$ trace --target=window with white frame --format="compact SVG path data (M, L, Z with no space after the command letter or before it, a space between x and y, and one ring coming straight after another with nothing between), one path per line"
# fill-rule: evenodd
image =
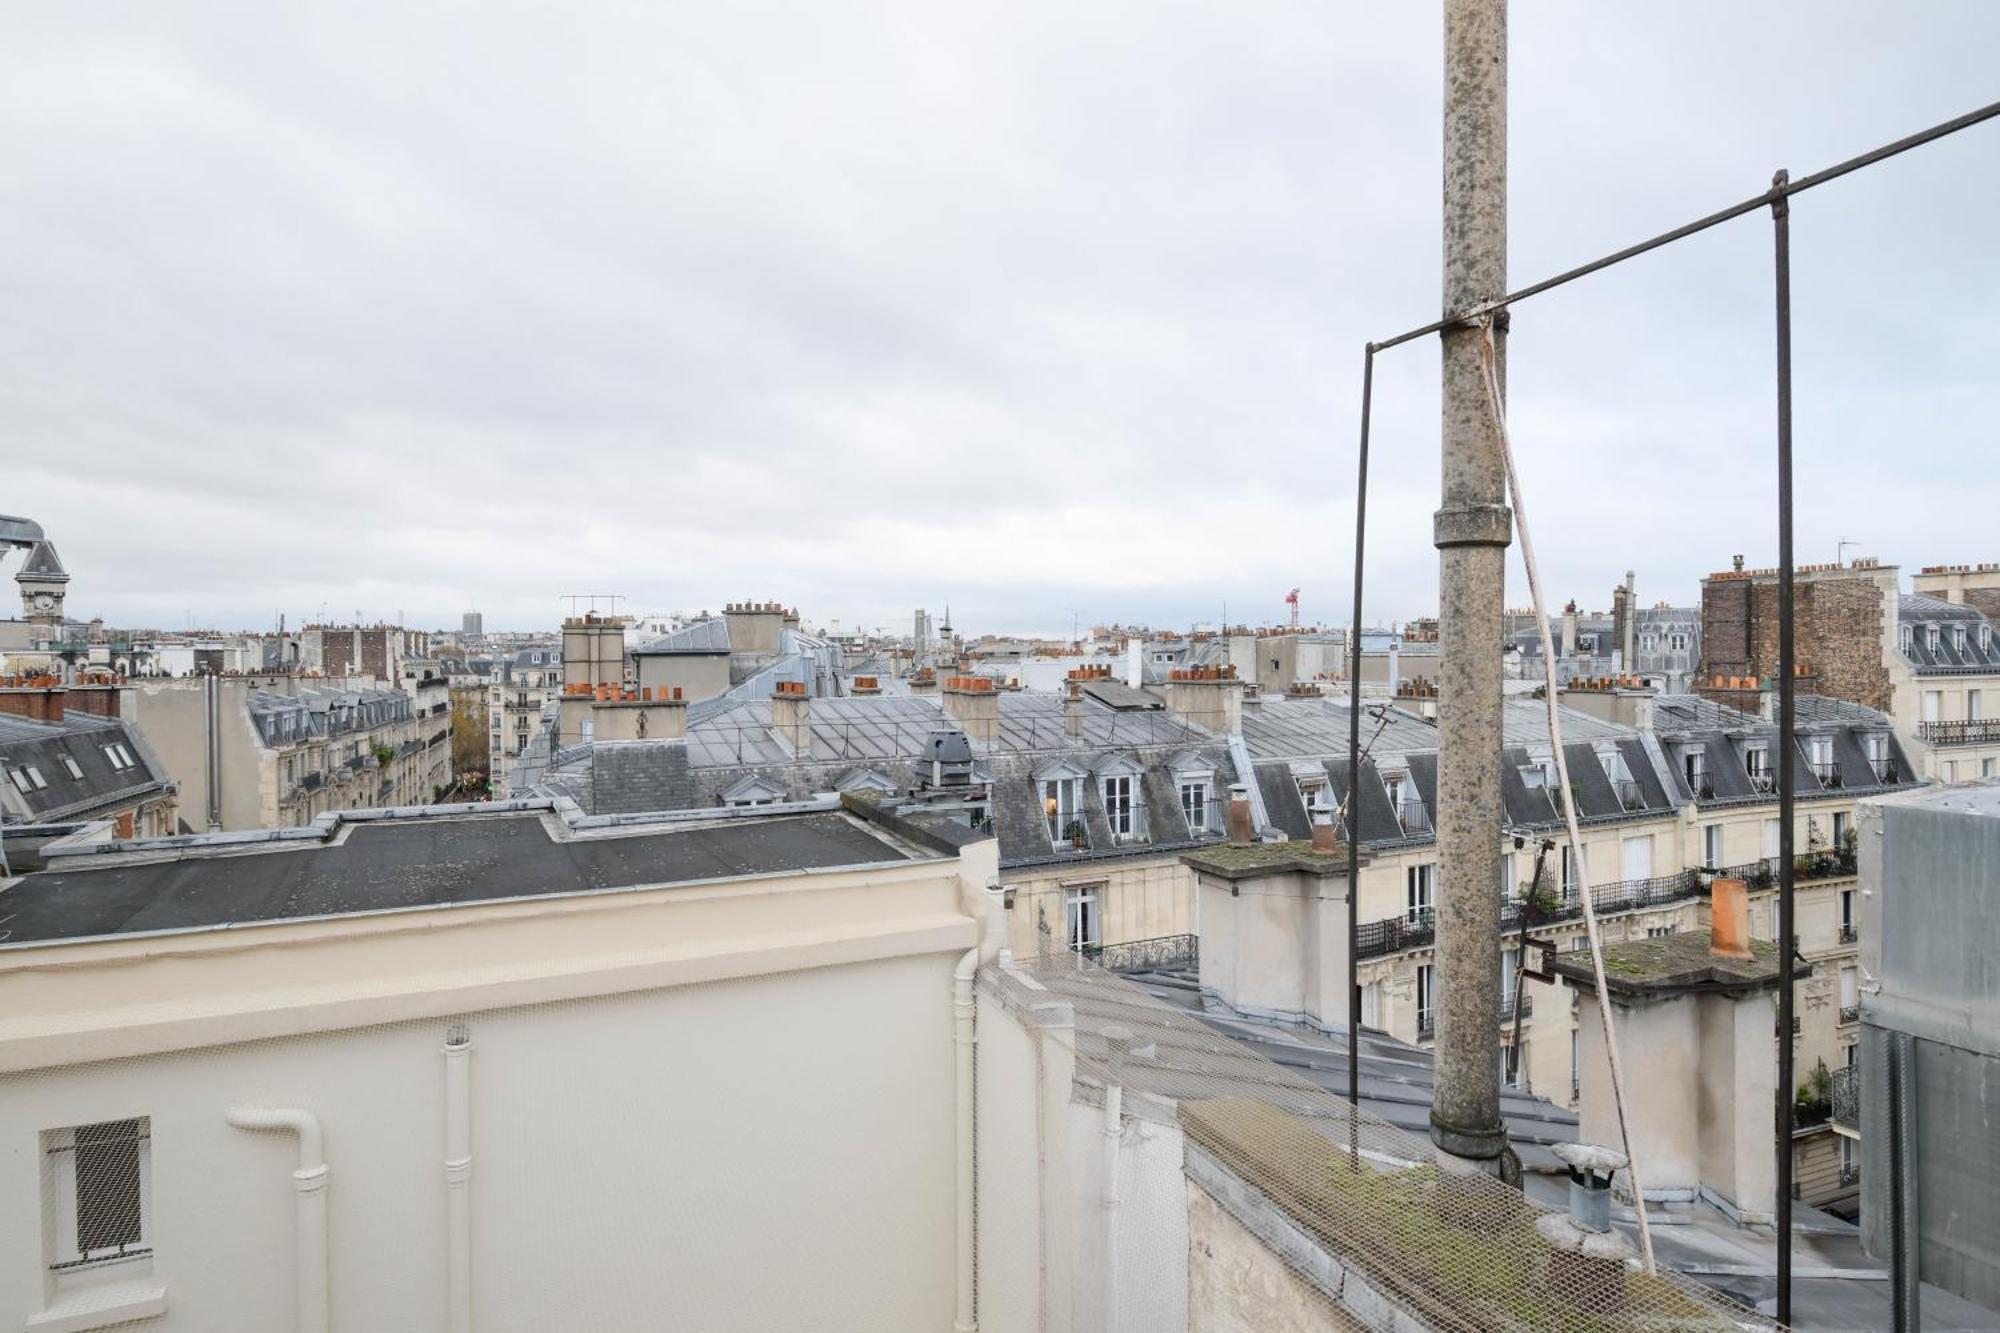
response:
M1966 719L1971 720L1983 720L1983 691L1978 688L1968 688L1966 692Z
M1571 1093L1573 1098L1578 1094L1580 1086L1580 1054L1578 1029L1572 1028L1570 1032Z
M1139 818L1135 808L1135 779L1129 775L1112 775L1103 778L1101 792L1108 824L1114 838L1125 841L1138 836Z
M1521 1084L1521 1050L1512 1044L1503 1044L1499 1052L1499 1076L1502 1087L1519 1088Z
M83 771L72 756L64 754L61 759L66 771L73 780L81 781L84 777Z
M1080 951L1102 945L1102 901L1103 885L1093 885L1068 887L1065 894L1067 945L1072 951Z
M1304 807L1309 814L1314 808L1327 787L1326 780L1322 777L1309 776L1297 778L1296 784Z
M1567 841L1560 845L1561 886L1563 898L1567 901L1574 901L1578 898L1580 882L1579 867L1573 858L1571 847ZM1587 844L1583 848L1582 870L1587 871L1589 855Z
M1381 986L1379 981L1370 981L1361 987L1361 1002L1360 1025L1380 1029L1380 1006Z
M123 771L135 766L135 761L124 745L115 743L100 747L115 771Z
M1913 626L1905 624L1900 627L1899 638L1901 652L1906 655L1912 654L1914 645Z
M1502 954L1501 981L1501 1009L1503 1016L1509 1014L1513 1011L1517 988L1517 972L1520 956L1518 948L1506 948Z
M26 765L17 765L8 770L10 779L23 794L30 794L35 791L46 787L46 781L35 767Z
M1427 1035L1433 1030L1435 990L1434 985L1434 969L1432 964L1420 964L1416 970L1415 998L1420 1035Z
M1770 769L1768 749L1760 743L1746 747L1744 759L1747 773L1753 785L1762 790L1770 790L1773 781Z
M1925 722L1935 722L1940 720L1942 708L1942 690L1924 690L1921 699L1921 720Z
M1209 831L1209 813L1211 802L1211 785L1209 779L1184 777L1178 782L1181 806L1190 832L1196 834Z
M1954 651L1960 655L1964 654L1966 647L1966 632L1963 625L1952 625L1951 630L1951 641Z
M42 1135L45 1235L45 1263L57 1274L139 1258L151 1253L150 1120L143 1117L45 1131Z
M1780 854L1781 832L1781 821L1776 818L1768 818L1763 821L1762 830L1762 856L1766 859L1775 858Z
M1703 826L1703 867L1709 869L1719 869L1723 864L1723 826L1718 823L1711 823Z
M1406 870L1406 919L1412 923L1429 920L1434 903L1436 863L1427 862L1409 866Z
M1071 776L1046 780L1043 784L1043 799L1052 843L1059 846L1067 844L1081 845L1086 835L1081 817L1077 780Z

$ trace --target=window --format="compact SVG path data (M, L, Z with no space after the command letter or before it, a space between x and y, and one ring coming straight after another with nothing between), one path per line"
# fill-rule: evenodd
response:
M1697 799L1704 799L1711 794L1706 775L1706 757L1704 748L1689 745L1682 753L1683 771L1689 791Z
M1990 778L2000 775L2000 761L1990 757L1981 760L1981 777Z
M1435 876L1436 866L1434 862L1408 866L1406 873L1407 907L1406 919L1412 923L1430 920L1434 900Z
M1834 847L1839 848L1845 846L1847 838L1852 826L1852 815L1847 812L1835 812L1832 817L1832 832Z
M1103 778L1102 795L1110 828L1115 839L1130 839L1137 836L1139 821L1134 807L1133 778L1127 774Z
M1943 761L1941 767L1941 775L1942 781L1948 784L1953 783L1957 780L1957 766L1956 761Z
M1580 934L1569 940L1568 952L1579 953L1587 951L1589 943L1587 934Z
M1840 923L1841 932L1844 939L1851 939L1855 924L1854 912L1855 890L1841 890L1839 897Z
M1080 817L1077 781L1073 778L1049 779L1043 783L1044 806L1052 842L1056 846L1070 845L1082 847L1086 838L1085 827Z
M1360 1025L1380 1029L1380 995L1381 989L1379 981L1370 981L1361 988L1361 1002Z
M1502 952L1501 985L1501 1012L1503 1016L1511 1015L1513 1011L1517 987L1517 977L1520 955L1518 948L1507 948Z
M1304 807L1310 815L1321 795L1326 789L1326 781L1322 778L1309 777L1298 779L1296 784Z
M1951 641L1954 651L1961 656L1964 654L1966 646L1966 633L1963 625L1952 625L1951 630Z
M1628 881L1643 881L1653 878L1653 837L1650 833L1624 838L1621 842L1621 879Z
M43 1134L45 1224L50 1227L45 1253L49 1267L58 1273L126 1260L150 1253L150 1120L143 1117L48 1131Z
M1502 1087L1517 1088L1521 1087L1521 1050L1509 1044L1501 1046L1499 1054L1499 1075Z
M125 745L114 743L100 747L115 771L123 771L136 765Z
M1971 720L1981 720L1983 716L1983 694L1981 689L1975 688L1969 688L1966 693L1966 719Z
M1940 645L1940 636L1939 627L1934 624L1929 624L1924 627L1926 644L1929 651L1934 655L1938 652Z
M1570 1036L1571 1097L1573 1101L1578 1095L1580 1090L1579 1034L1577 1028L1571 1028Z
M1900 627L1899 637L1900 641L1900 649L1903 654L1908 655L1912 653L1914 647L1912 626L1905 624Z
M1180 801L1190 832L1198 834L1209 831L1208 812L1210 803L1208 782L1203 780L1183 781L1179 784Z
M1767 859L1776 857L1780 854L1781 828L1779 818L1768 818L1763 821L1762 832L1762 856Z
M1935 722L1940 720L1942 691L1938 690L1926 690L1922 692L1921 713L1921 720L1925 722Z
M1065 894L1067 945L1072 951L1081 951L1102 945L1101 901L1102 885L1069 888Z
M1893 764L1889 756L1889 738L1887 732L1868 732L1863 737L1866 753L1878 782L1889 782L1894 779Z
M1859 1000L1858 987L1858 969L1852 966L1845 966L1840 969L1839 976L1841 1021L1846 1022L1853 1021L1858 1013Z
M83 771L72 756L65 754L60 757L71 779L81 781L84 777Z
M1746 748L1744 759L1747 773L1754 787L1761 791L1770 791L1774 784L1769 765L1769 754L1764 745L1758 744Z
M1579 868L1573 859L1572 849L1567 841L1560 846L1560 860L1562 895L1565 901L1574 901L1578 898L1580 881ZM1588 873L1588 848L1586 844L1583 849L1582 871Z
M1422 964L1417 967L1415 992L1419 1037L1430 1036L1434 1028L1434 969L1432 964Z
M1723 826L1718 823L1703 825L1703 868L1720 869L1723 863Z

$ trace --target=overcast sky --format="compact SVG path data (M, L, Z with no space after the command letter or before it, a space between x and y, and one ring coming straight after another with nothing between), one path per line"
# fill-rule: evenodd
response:
M1090 621L1278 620L1295 584L1309 620L1347 616L1360 348L1438 313L1441 31L1437 3L1013 4L7 5L0 27L0 510L43 522L71 570L70 612L128 625L249 627L328 614L444 624L476 605L491 628L552 625L568 592L620 592L642 613L777 597L820 622L906 627L911 607L949 603L962 629L1055 630ZM1978 2L1610 5L1517 0L1512 19L1510 276L1523 283L1757 192L1779 165L1801 174L1995 99L2000 7ZM1518 309L1510 355L1512 421L1551 596L1598 608L1628 567L1643 600L1691 601L1706 570L1775 559L1770 223L1758 216ZM1901 565L1996 559L2000 122L1811 193L1794 204L1799 558L1832 559L1839 538ZM1437 357L1429 341L1386 354L1378 371L1370 619L1429 613L1436 591Z

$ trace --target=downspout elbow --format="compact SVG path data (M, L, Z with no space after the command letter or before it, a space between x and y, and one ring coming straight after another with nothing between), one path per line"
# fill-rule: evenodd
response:
M323 1179L327 1172L320 1121L312 1112L297 1108L234 1108L225 1113L227 1122L234 1127L247 1130L293 1132L298 1138L299 1166L294 1175L296 1182Z

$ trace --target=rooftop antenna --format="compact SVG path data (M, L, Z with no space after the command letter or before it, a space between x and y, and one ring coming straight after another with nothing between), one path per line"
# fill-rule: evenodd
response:
M1843 564L1845 549L1851 546L1858 547L1864 543L1859 539L1840 538L1837 543L1836 565Z

